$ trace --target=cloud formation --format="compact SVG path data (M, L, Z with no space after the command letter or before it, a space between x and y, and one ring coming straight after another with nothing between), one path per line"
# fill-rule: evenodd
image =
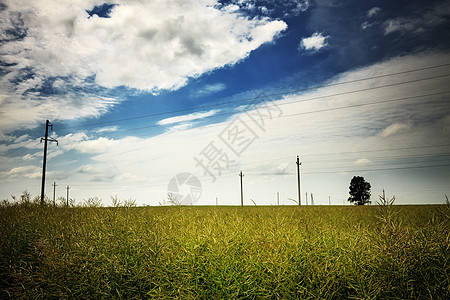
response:
M310 6L310 0L285 0L281 1L263 0L231 0L228 4L224 4L229 11L240 10L246 12L250 14L257 14L261 13L264 15L280 14L282 12L283 17L288 17L297 16L306 11L307 11Z
M410 124L402 123L393 123L385 128L380 134L382 137L386 137L408 132L412 129L412 126Z
M274 40L287 26L285 22L264 17L249 18L235 10L217 7L217 1L210 0L172 1L131 1L123 0L115 1L116 5L109 8L107 19L91 12L102 5L103 1L80 0L67 2L25 1L6 0L0 16L0 45L2 77L0 81L2 114L20 110L27 112L26 129L42 119L43 112L55 119L63 118L95 117L103 113L120 100L102 97L106 92L102 90L121 86L157 93L161 90L175 90L186 84L188 79L212 70L237 63L263 44ZM14 115L12 119L1 118L0 128L8 130L20 122ZM72 111L71 115L62 114L59 107L64 107L64 111Z
M222 83L217 83L215 84L209 84L205 86L201 89L195 92L194 95L196 97L207 96L221 91L225 89L226 87L226 85Z
M248 179L248 195L269 205L276 184L267 184L267 180L281 180L288 174L296 174L295 155L301 154L305 191L315 191L319 202L321 187L315 188L311 178L321 173L333 173L333 181L345 180L344 197L350 174L342 175L344 171L396 167L402 165L386 156L401 157L404 164L407 156L428 154L426 149L414 149L415 147L442 144L448 137L449 119L447 94L415 98L419 95L448 91L448 78L444 77L401 84L412 79L419 79L447 73L449 67L432 69L384 77L380 75L406 72L412 68L417 69L450 62L447 54L434 54L400 57L348 72L335 77L328 86L295 95L288 95L273 102L284 112L281 117L266 118L262 129L249 116L263 107L253 107L249 110L239 112L220 123L198 126L187 131L183 123L194 118L193 113L164 121L169 125L181 126L154 136L145 138L129 137L107 138L80 132L57 137L65 156L75 152L86 158L60 165L50 164L53 169L69 176L74 197L81 199L94 189L103 200L122 192L156 206L167 194L167 182L179 172L190 172L201 180L204 192L200 204L207 204L218 195L230 203L235 199L232 187L236 182L238 172L243 169ZM244 121L258 136L250 146L238 157L219 137L237 117ZM221 165L225 168L215 183L211 183L211 179L194 160L211 142L230 159L229 166ZM40 164L30 168L31 161L26 160L22 169L10 169L0 175L3 182L10 178L39 179ZM289 178L286 188L281 189L286 197L296 194L295 186ZM411 148L411 151L390 151L382 152L386 157L381 162L376 151L384 151L393 148ZM62 175L50 173L48 177L49 182ZM359 81L358 85L344 83L366 78L374 79ZM439 155L443 153L441 148L437 148L435 153ZM327 190L321 196L329 199ZM399 83L395 88L387 85Z
M435 27L443 24L447 23L450 16L450 5L448 1L435 4L429 7L429 9L423 12L417 12L417 17L400 17L387 20L383 25L384 29L384 34L386 35L397 32L402 33L412 32L413 33L421 33L426 32Z
M370 9L367 12L367 17L369 17L369 18L374 16L378 14L381 10L382 9L378 7L374 7Z
M315 52L318 51L327 45L326 40L330 36L323 36L322 33L315 32L312 36L308 37L302 39L299 46L302 49Z
M177 116L164 119L157 122L158 125L168 125L183 122L191 121L206 118L214 115L221 110L209 110L211 111L203 112L197 112L185 115Z
M162 89L174 89L184 85L189 77L196 76L213 69L238 62L262 44L270 41L287 26L284 22L262 18L249 19L226 9L219 10L213 7L215 1L208 0L175 2L167 1L148 1L144 2L120 1L111 9L110 18L102 18L97 15L89 16L87 10L91 10L100 1L84 1L80 0L69 3L64 2L48 4L41 1L9 1L3 17L6 21L1 29L3 33L13 31L17 35L9 37L9 43L2 46L5 61L10 64L17 64L15 70L31 68L36 72L35 81L45 80L44 73L54 76L70 76L74 74L82 79L88 76L95 75L95 82L106 87L125 86L145 90L156 91ZM21 32L25 32L23 38L17 37Z

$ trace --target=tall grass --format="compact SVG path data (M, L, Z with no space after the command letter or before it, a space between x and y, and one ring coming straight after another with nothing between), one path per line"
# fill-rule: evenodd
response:
M0 297L27 298L166 298L198 299L269 298L336 299L340 298L369 299L421 299L425 298L448 299L450 287L449 275L450 243L448 209L442 206L433 206L343 207L332 206L322 207L130 207L68 208L15 205L1 206L0 233Z

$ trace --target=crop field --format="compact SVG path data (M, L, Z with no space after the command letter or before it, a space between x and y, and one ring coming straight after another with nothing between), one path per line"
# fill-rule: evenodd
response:
M267 298L300 299L450 299L450 209L448 205L423 206L336 206L210 207L73 207L69 208L33 205L2 205L0 224L0 298L28 299L65 298L115 299L119 298L186 299L263 299Z

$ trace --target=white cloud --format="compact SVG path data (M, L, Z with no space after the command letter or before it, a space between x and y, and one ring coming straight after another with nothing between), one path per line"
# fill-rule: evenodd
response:
M361 159L357 159L354 164L358 166L363 166L367 165L371 163L371 160L370 160L366 158L359 158Z
M82 132L77 132L79 133L70 133L65 136L59 137L58 138L59 141L62 146L73 144L75 144L89 139L89 137L86 133Z
M20 166L22 167L17 167L12 169L8 172L8 176L19 178L23 177L31 179L36 179L41 177L42 172L41 168L34 166Z
M116 194L123 198L135 197L140 205L144 203L156 205L167 197L167 186L171 178L178 173L189 172L199 177L203 187L202 196L198 204L214 204L217 196L220 204L239 204L238 172L243 169L245 182L244 199L252 198L259 204L273 204L279 191L281 200L296 197L295 156L300 155L302 162L302 191L314 194L316 203L328 203L329 194L336 201L348 197L348 183L352 176L351 170L392 167L377 159L380 155L405 156L405 151L383 151L392 148L403 148L441 144L448 135L441 129L448 124L448 94L397 101L359 107L360 104L415 96L446 91L448 86L448 77L370 90L374 87L448 73L448 67L360 81L356 84L339 84L344 82L448 63L450 59L446 53L428 54L400 57L342 74L329 82L335 85L296 95L290 95L274 102L284 111L281 117L266 120L263 130L252 121L245 112L240 112L221 123L193 128L189 130L172 131L147 138L128 137L117 139L98 138L81 133L58 137L63 150L73 149L82 153L82 157L89 156L89 162L78 162L74 170L81 165L88 165L83 170L90 173L77 173L70 176L71 193L78 199L90 197L94 194L104 199ZM238 115L259 137L238 157L218 137ZM211 183L211 179L194 160L211 142L232 161L215 183ZM367 173L374 190L383 188L382 184L391 183L388 171ZM392 126L396 124L415 124L407 134L400 134L402 125ZM416 155L427 154L427 149L412 149L407 152ZM381 136L383 131L392 139ZM438 148L435 153L449 150ZM66 170L68 165L62 165L60 170ZM95 180L99 181L92 185L86 184ZM52 169L57 170L58 166L52 164ZM355 90L365 90L355 93L351 92ZM401 123L397 120L408 120Z
M225 12L232 13L237 11L241 8L239 6L234 4L231 4L226 6L221 10L227 11Z
M327 45L326 40L330 36L323 36L322 33L315 32L312 36L306 38L302 38L302 39L300 43L300 48L309 51L317 51L321 49Z
M367 22L365 22L361 24L361 28L364 30L373 26L375 24L371 23L370 23L366 21Z
M19 137L16 137L8 135L4 135L3 137L0 137L0 141L5 142L7 142L7 144L0 143L0 153L3 153L9 151L14 151L21 148L32 149L41 148L39 145L39 139L33 139L31 138L27 135L23 135Z
M3 131L8 132L19 129L29 129L34 128L43 122L44 117L53 121L60 120L70 120L85 117L97 117L104 113L114 106L119 101L109 98L94 96L84 93L77 94L73 93L66 95L54 95L43 97L44 96L30 95L23 96L13 92L12 95L7 96L0 109L0 113L9 117L7 118L0 118L0 127ZM2 84L2 79L0 79L0 87Z
M225 89L226 87L226 85L222 83L217 83L215 84L210 84L206 85L202 88L194 93L194 96L198 97L210 95L221 91Z
M185 115L177 116L164 119L157 122L158 125L168 125L176 123L191 121L205 118L210 117L214 115L221 110L209 110L211 111L203 112L197 112Z
M119 129L118 126L111 126L109 127L105 127L97 130L96 132L99 133L111 132L115 132Z
M237 9L255 14L261 13L266 15L271 13L273 11L278 10L283 12L285 17L297 16L306 11L310 6L310 0L285 0L281 1L263 0L231 0L231 5L228 4L224 7L233 11ZM267 6L271 7L273 9L268 10Z
M403 133L406 133L411 131L412 127L410 124L402 123L394 123L384 128L380 134L380 136L385 137L391 136Z
M93 154L106 152L109 148L117 145L117 142L115 140L102 137L100 137L97 139L90 136L83 132L73 134L71 133L65 136L58 137L59 145L65 150L70 150L74 149L83 153Z
M183 124L177 125L170 127L168 131L171 132L173 132L187 130L191 128L192 128L193 124L191 123L185 123Z
M98 169L91 164L87 164L87 165L80 166L77 170L77 172L84 174L94 174L98 173Z
M28 153L29 154L27 154L21 158L24 160L32 160L36 158L37 156L37 154L33 155L32 155Z
M116 167L112 165L98 165L88 164L79 167L75 172L83 175L86 181L99 182L104 182L102 181L111 182L118 176L120 176L120 170Z
M6 60L10 63L18 63L16 69L30 67L37 73L37 78L45 78L44 74L56 76L78 75L81 79L94 74L97 83L106 87L127 86L144 90L156 91L162 89L175 89L184 85L189 77L193 77L214 69L238 62L262 44L272 41L277 34L286 29L286 23L266 18L250 19L235 13L227 7L221 10L214 8L215 1L207 0L197 0L174 2L162 0L156 1L116 1L109 18L89 17L86 10L102 2L81 0L69 2L48 3L40 1L39 2L24 1L7 1L8 13L13 14L21 13L27 33L25 39L8 43L6 47L2 47Z
M11 142L15 140L17 138L10 135L6 134L2 132L0 132L0 141L3 142Z
M118 0L110 14L110 18L90 17L86 11L104 2L85 0L51 2L45 1L5 0L6 9L1 11L0 31L7 42L0 46L3 62L10 65L7 75L0 77L0 96L1 112L9 117L0 119L0 128L6 132L17 128L28 129L39 123L44 115L53 120L64 120L85 117L98 117L121 100L96 96L86 90L124 86L154 92L177 89L186 84L189 78L196 77L206 72L239 62L264 43L272 42L288 26L283 21L262 17L251 19L233 10L215 8L216 1L211 0L169 1L136 1ZM38 92L50 81L56 95L42 95ZM19 117L17 111L24 112Z
M279 164L277 168L277 175L286 174L288 173L289 168L289 164L285 162L280 164Z
M59 148L52 148L52 150L48 151L48 159L51 159L58 156L62 155L64 153L62 149L58 147Z
M385 35L398 31L403 32L408 31L412 31L416 26L415 21L403 18L398 18L396 19L391 19L386 21L384 25L384 33Z
M244 170L247 197L268 204L279 188L283 198L296 196L295 179L286 180L291 184L285 189L281 185L267 184L265 180L281 180L287 174L295 174L295 155L301 155L304 191L313 192L320 202L322 187L314 188L314 180L324 182L310 173L332 172L330 182L341 177L345 179L344 196L347 191L349 174L341 171L368 166L376 168L379 161L375 158L381 154L370 151L398 147L410 147L440 143L442 137L434 128L424 125L424 120L429 123L433 118L442 123L442 118L435 118L445 111L446 97L412 99L358 107L357 104L400 98L445 90L444 78L387 88L377 89L354 93L355 85L344 84L326 87L303 94L288 96L275 102L284 113L282 117L265 120L264 130L258 127L245 112L239 112L222 123L198 127L185 131L169 131L153 137L141 139L131 137L111 141L103 151L95 153L92 157L98 167L116 165L120 174L132 174L140 179L120 182L117 176L110 183L110 187L132 185L148 187L141 197L154 205L167 195L167 184L174 175L181 172L189 172L196 175L202 182L204 195L198 204L212 204L219 194L219 202L232 204L233 199L239 199L233 188L237 183L239 170ZM342 74L330 83L339 83L448 62L443 54L401 57ZM218 137L238 115L259 136L239 157ZM211 142L232 161L215 183L211 183L211 179L194 160ZM435 70L426 70L419 73L407 74L358 82L356 89L364 89L440 73ZM423 124L418 131L405 123L390 123L386 120L410 119L412 123ZM91 143L100 145L101 139L93 139ZM391 140L383 137L395 137L395 147ZM391 155L405 155L401 152L392 152ZM361 150L369 151L361 158ZM353 108L338 109L347 105ZM319 153L331 153L324 157ZM317 100L306 101L312 98Z
M367 11L367 15L369 18L374 16L378 14L381 10L382 9L378 7L374 7L372 8Z
M450 16L450 5L448 1L435 4L428 9L417 13L418 17L410 18L400 17L392 19L385 21L383 25L384 29L384 34L387 35L396 32L405 33L409 32L416 33L424 33L430 30L431 28L447 23Z
M84 153L102 153L114 145L118 145L117 144L114 140L101 137L96 140L88 140L77 143L72 145L73 148L78 150Z

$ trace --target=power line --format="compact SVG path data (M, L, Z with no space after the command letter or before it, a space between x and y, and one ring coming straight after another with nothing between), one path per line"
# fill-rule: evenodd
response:
M395 99L391 99L373 102L365 103L361 103L339 107L325 109L306 112L297 113L288 115L280 116L281 117L289 117L293 116L313 113L317 113L349 108L393 102L413 99L418 98L425 97L448 94L450 91L443 92L435 93L399 98ZM314 100L341 95L382 88L426 80L444 77L449 76L450 74L441 75L425 78L403 82L362 89L340 93L328 95L306 99L302 99L285 103L278 104L280 105L285 105L294 103ZM35 141L31 140L20 148L17 149L7 154L10 155L24 148L28 145ZM149 126L120 131L120 132L137 130L152 127L161 126L159 125L153 125ZM14 158L15 157L10 157L0 163L2 164ZM393 74L387 74L385 75L381 75L382 77L391 76ZM228 115L235 114L234 113L219 114L222 115ZM367 80L368 78L356 80L358 81ZM377 151L388 151L383 149L381 150L374 150ZM350 83L348 82L344 82L342 83L337 83L339 84ZM333 85L325 85L321 87L331 86ZM435 67L424 68L426 69L430 69ZM414 149L410 147L407 150ZM222 124L215 124L218 125L224 125ZM399 73L405 73L404 71ZM309 154L305 154L306 157ZM272 117L275 118L280 118L278 117Z
M356 104L345 106L311 111L273 117L261 118L262 120L273 119L295 116L316 113L332 111L343 109L351 108L360 107L393 102L403 101L425 97L428 97L442 95L450 93L450 91L441 92L421 95L412 96L394 99L365 103ZM383 86L375 87L364 89L347 92L340 93L317 97L299 100L283 103L278 104L278 106L288 105L295 103L322 99L330 97L341 96L358 92L371 90L403 84L402 82L397 84L390 84ZM132 131L153 128L163 126L156 124L152 124L152 125L115 131L110 133L103 134L103 136ZM228 112L226 113L216 114L209 117L202 118L203 120L209 118L232 115L237 114L234 112ZM216 124L212 125L208 125L211 127L214 126L226 126L229 124ZM243 122L252 122L248 120L246 120L240 120ZM450 74L445 75L450 77ZM411 81L406 83L412 83Z
M450 164L437 164L433 165L410 166L402 167L379 168L373 169L338 169L331 171L306 171L302 173L305 174L310 175L317 174L329 174L359 172L366 172L389 171L396 170L419 169L428 168L445 167L449 167ZM248 175L257 176L284 176L288 175L292 176L296 173L290 173L286 172L284 173L248 173Z
M347 170L343 170L332 172L325 171L323 172L305 172L308 174L324 174L328 173L349 172L367 172L388 171L397 170L418 169L428 168L445 167L449 167L450 165L450 164L440 164L436 165L427 165L417 166L397 167L384 168L372 169L361 169Z
M431 168L446 167L450 166L450 164L437 164L435 165L426 165L416 166L396 167L385 168L367 169L339 169L328 171L306 171L302 172L302 175L331 174L345 173L366 172L392 171L399 170L418 169ZM118 186L118 183L111 184L91 186L84 186L71 185L78 190L109 190L129 188L140 188L159 187L164 188L167 186L167 182L161 182L162 183L156 184L145 184L141 185L137 184L127 184ZM290 173L256 173L250 172L245 175L252 176L293 176L297 173L288 172ZM234 171L230 170L230 172L222 174L219 178L230 178L235 176ZM208 181L212 178L204 176L198 176L200 180Z
M351 154L366 153L368 152L371 153L379 151L387 151L423 149L427 149L441 147L450 146L450 144L443 144L439 145L420 146L414 147L403 147L393 148L378 150L365 150L359 151L337 152L319 153L316 155L328 155L332 154L335 155L351 153ZM153 187L164 186L167 182L162 182L161 184L141 185L143 186L130 184L117 188L129 187L127 188L136 187ZM279 157L271 158L271 161L291 159L292 155L291 156ZM247 167L254 165L261 165L261 161L257 161L259 162L247 163L241 165ZM294 174L283 173L283 174L268 173L259 175L292 175ZM174 175L172 173L158 173L161 177ZM80 189L91 189L94 187L87 187L71 185ZM408 159L412 157L408 156L396 156L392 158L401 158ZM308 164L316 162L324 162L320 160L313 160L315 161L306 160ZM337 169L336 171L328 172L330 173L345 172L341 169ZM231 177L233 173L228 174L230 175L224 174L219 177ZM204 175L203 180L209 180L210 178ZM412 158L418 158L425 157L427 156L415 156ZM437 156L445 156L449 154L437 154ZM249 175L253 175L257 173L249 173ZM311 172L307 172L304 174L311 174ZM447 161L443 159L437 161ZM391 158L390 156L385 158ZM320 170L315 172L321 172ZM414 163L419 163L418 161ZM103 189L108 189L107 187ZM308 169L311 170L311 168Z
M436 165L425 165L417 166L397 167L384 168L368 169L339 169L327 171L306 171L301 173L305 175L326 174L348 173L361 172L366 172L389 171L395 170L416 169L444 167L450 166L450 164L442 164ZM78 190L118 190L134 188L152 188L159 187L164 188L168 185L166 181L160 181L160 183L150 184L130 184L118 185L117 183L109 184L97 184L93 186L79 185L70 186ZM288 173L265 173L251 172L246 174L249 176L293 176L297 174L290 172ZM229 169L229 173L225 173L220 176L220 178L230 178L235 176L235 172ZM197 176L202 180L208 181L212 178L204 176ZM170 175L169 173L164 175Z
M32 148L38 145L40 143L35 141L39 138L34 138L24 145L21 146L13 151L10 152L5 154L5 158L6 156L10 156L11 157L9 157L2 161L0 161L0 165L5 163L10 160L16 157L18 156L11 156L10 155L17 152L21 150L29 150L29 149L25 147L27 146L33 142L36 142L36 143Z
M329 108L318 110L297 113L275 117L271 117L274 119L316 113L326 112L344 109L374 105L394 102L403 101L425 97L435 96L442 95L450 93L449 91L427 94L399 98L384 100L366 103L355 104L341 107ZM318 97L301 100L278 104L280 106L300 102L315 100L339 95L339 96L360 91L360 90L342 93L341 93ZM115 134L117 133L133 131L137 130L146 129L154 127L160 127L160 125L154 124L146 126L117 131L110 133L103 134L102 136ZM211 127L227 126L227 124L218 124L208 125ZM233 115L235 112L230 113L226 113L214 115L215 116ZM0 161L0 165L14 158L15 157L11 157L1 162ZM34 141L32 140L25 145L20 148L22 148ZM243 122L250 122L252 121L246 120L240 120ZM369 88L371 89L380 88L380 87ZM270 118L269 117L262 119L266 120ZM16 149L16 151L20 149Z
M83 125L67 127L61 127L60 130L76 128L82 128L86 127L110 124L134 120L163 115L197 110L231 104L256 100L262 97L274 97L297 93L321 88L330 87L360 82L370 80L416 72L450 66L450 64L446 64L438 65L398 72L363 78L348 81L322 85L318 85L306 88L298 89L265 95L265 94L255 97L246 98L218 103L198 106L190 108L162 112L143 115L134 117L118 119L109 121L98 122L85 124ZM448 76L449 74L441 75L431 77L428 79L433 79ZM418 81L425 80L427 79L419 79L406 82L404 83L412 83ZM387 85L389 86L393 86L397 84Z
M261 120L275 119L295 116L302 115L332 111L350 108L360 107L380 104L396 102L427 97L442 95L450 93L449 91L427 94L384 100L366 103L361 103L344 106L339 107L316 110L285 115L274 117L261 118ZM284 103L277 104L277 106L281 106L300 102L304 102L313 100L317 100L325 98L344 95L354 93L361 91L360 90L348 92L335 94L318 97L311 98ZM163 127L157 124L153 124L151 125L121 130L103 134L102 136L114 135L120 133L140 130L158 127ZM233 115L237 112L228 112L226 113L216 114L212 116L203 118L204 119L222 116ZM228 126L228 124L221 123L217 124L208 125L209 127L213 127ZM241 120L241 122L253 122L250 120ZM383 86L381 87L375 87L369 89L375 89L385 87ZM148 134L143 135L135 135L138 136L147 136ZM446 75L450 77L450 74Z
M215 107L219 105L223 105L251 100L255 100L259 98L266 97L278 96L321 88L330 87L352 83L392 76L427 70L449 66L450 64L443 64L441 65L431 66L410 70L381 75L365 78L358 79L326 85L322 85L288 91L255 97L220 103L202 106L198 106L193 108L169 111L159 113L151 114L128 118L118 119L110 121L92 123L78 126L64 127L60 128L60 130L64 129L85 127L89 126L109 124L155 116L204 108L209 107ZM293 101L285 103L281 103L278 105L286 105L294 103L316 100L325 98L345 95L359 92L411 83L450 76L450 74L443 74L435 76L384 85L351 91L333 94L317 97ZM356 104L352 106L341 107L346 108L360 106L376 104L397 101L406 100L414 98L432 96L449 93L450 91L435 93L401 98L362 104ZM145 129L153 127L159 127L162 125L151 125L149 126L141 127L118 131L104 135L106 135L135 130ZM213 115L212 117L222 116L235 114L235 112L227 113ZM333 110L342 108L335 108L309 112L306 113L312 113ZM9 155L19 150L19 148L8 154ZM24 147L32 142L32 140L22 147Z
M381 152L387 151L404 150L424 149L431 148L446 147L450 146L450 142L449 144L430 145L424 146L404 147L395 148L391 148L376 150L361 150L355 151L335 152L328 152L309 154L305 154L302 156L315 156L322 155L341 154L360 153Z
M390 171L398 170L419 169L430 168L449 167L450 164L440 164L438 165L425 165L419 166L397 167L384 168L370 169L351 169L331 171L302 172L302 174L308 175L321 174L353 173L358 172L367 172ZM90 190L94 189L98 190L105 189L105 190L129 188L137 188L160 187L166 187L167 182L159 184L144 185L130 184L126 184L122 186L117 186L117 183L111 184L115 187L111 189L111 185L100 185L88 187L84 186L78 186L72 185L72 187L75 187L79 190ZM247 176L293 176L297 173L285 173L281 174L271 173L246 173ZM230 173L222 174L220 178L230 178L235 176L234 170L229 172ZM204 177L200 176L199 179L206 180L211 179L208 177Z

